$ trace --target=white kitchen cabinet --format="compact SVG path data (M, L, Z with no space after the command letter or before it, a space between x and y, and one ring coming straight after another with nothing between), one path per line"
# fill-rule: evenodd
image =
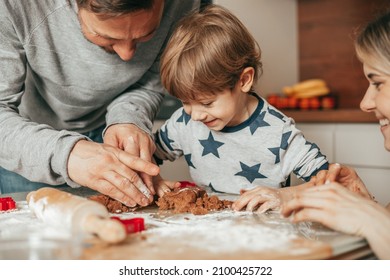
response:
M308 140L317 144L321 150L328 158L330 162L336 162L350 166L356 169L359 175L365 183L370 192L374 195L377 201L383 205L385 205L390 202L390 154L384 149L384 140L377 123L367 124L348 124L344 123L336 124L312 124L300 123L296 125L304 134ZM292 184L298 184L302 182L293 177Z

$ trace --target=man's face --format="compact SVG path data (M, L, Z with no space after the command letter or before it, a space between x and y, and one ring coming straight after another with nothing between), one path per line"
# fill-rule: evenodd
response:
M123 15L119 17L114 17L106 19L101 19L95 14L84 9L79 9L79 19L81 28L85 38L94 44L99 46L109 53L117 54L123 61L129 61L134 55L138 43L147 41L151 39L155 33L160 23L163 11L163 0L155 0L153 8L150 10L142 10Z

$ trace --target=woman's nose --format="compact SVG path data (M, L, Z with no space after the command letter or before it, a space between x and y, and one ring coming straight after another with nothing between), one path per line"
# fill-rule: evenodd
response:
M375 93L370 90L370 88L368 88L363 98L360 103L360 107L362 111L366 112L370 112L375 109L376 106L374 96Z

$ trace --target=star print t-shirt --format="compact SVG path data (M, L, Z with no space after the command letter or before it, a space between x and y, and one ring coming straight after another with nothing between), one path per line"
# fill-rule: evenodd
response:
M292 172L302 179L307 181L320 170L328 168L328 162L316 144L307 141L301 131L296 128L294 121L270 105L263 99L257 96L259 100L256 110L245 122L233 127L226 127L220 131L213 131L201 122L191 120L190 116L180 107L155 134L156 144L157 149L154 156L159 164L163 160L173 161L179 157L184 156L189 168L192 179L197 185L209 187L214 191L238 194L241 189L247 189L256 186L264 186L276 188L281 187Z

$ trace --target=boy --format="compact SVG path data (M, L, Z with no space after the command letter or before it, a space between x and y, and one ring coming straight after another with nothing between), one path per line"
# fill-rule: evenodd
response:
M168 92L182 101L184 107L177 110L156 133L156 146L155 159L159 164L163 160L174 160L183 155L188 164L192 178L197 185L210 187L213 191L237 194L243 189L249 189L260 185L274 188L278 188L284 185L291 172L306 181L320 170L328 169L328 162L317 146L307 141L299 130L294 126L294 121L275 109L253 91L253 85L262 71L261 52L257 43L242 23L227 10L219 6L212 5L199 12L193 13L181 21L172 36L162 57L161 66L161 80ZM165 182L158 175L155 179L155 186L159 188L164 185L172 187L169 182Z

